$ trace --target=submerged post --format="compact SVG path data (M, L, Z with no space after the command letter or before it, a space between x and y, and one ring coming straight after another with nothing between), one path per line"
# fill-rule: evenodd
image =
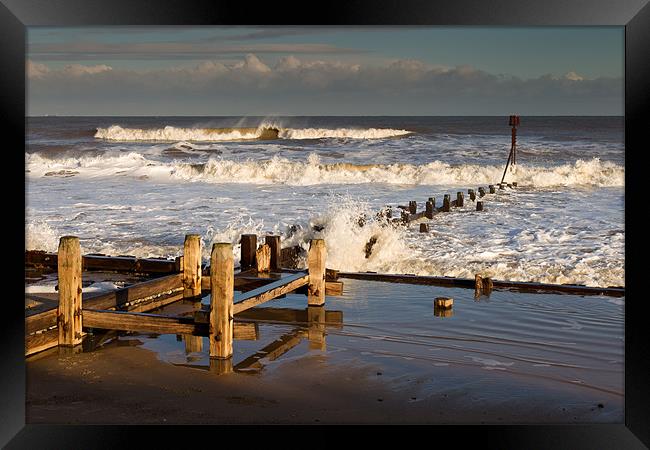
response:
M450 196L449 194L445 194L443 198L443 202L442 211L447 212L451 211L450 210Z
M210 358L231 358L233 351L234 321L233 317L234 285L234 266L233 249L231 243L215 243L212 248L210 273L211 281L211 297L209 317Z
M57 314L58 340L58 345L71 347L82 343L82 260L79 239L73 236L65 236L60 239L58 250L58 278L59 302Z
M434 203L430 201L427 201L425 205L425 217L432 220L434 212Z
M480 197L482 197L486 195L485 190L485 188L484 187L480 187L478 188L479 196Z
M409 201L409 212L412 214L416 214L417 212L417 202L415 201Z
M456 205L457 207L461 207L464 206L464 194L461 192L457 192L457 198Z
M476 204L476 211L483 211L483 202L481 201L477 201Z
M308 306L322 306L325 302L325 272L326 252L325 241L322 239L311 239L308 254L308 271L309 275L308 292Z
M490 185L488 186L489 188L489 192L490 194L494 194L496 192L495 187L494 185Z
M280 236L272 235L267 235L265 238L265 242L270 248L270 269L272 272L276 272L280 270L281 252L281 247Z
M241 237L241 249L240 266L242 271L249 269L255 265L255 253L257 249L257 234L243 234Z
M201 266L201 244L200 235L196 234L185 235L183 259L183 277L182 275L184 289L183 294L183 298L189 298L201 295L201 277L202 273Z
M470 200L475 201L476 197L476 195L473 189L468 189L468 194L470 198Z

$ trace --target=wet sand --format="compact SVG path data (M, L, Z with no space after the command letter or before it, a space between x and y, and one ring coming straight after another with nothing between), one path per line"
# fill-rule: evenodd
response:
M237 373L220 375L207 371L175 366L158 359L155 353L132 345L109 345L97 351L72 355L61 354L57 350L27 360L27 388L26 423L107 424L223 424L406 423L613 423L622 421L622 398L602 392L590 399L569 388L540 389L516 377L500 377L487 384L479 369L465 369L461 372L442 367L430 376L382 373L379 364L329 364L326 352L287 361L271 373L263 376ZM455 377L452 384L446 377Z

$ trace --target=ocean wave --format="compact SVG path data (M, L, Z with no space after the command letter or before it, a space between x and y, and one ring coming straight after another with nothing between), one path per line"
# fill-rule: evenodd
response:
M45 158L37 154L26 154L26 165L31 176L51 176L56 173L68 176L111 176L117 174L145 177L163 176L167 179L198 182L219 183L278 184L302 186L324 184L352 184L377 183L415 185L482 185L493 184L502 178L503 166L483 166L474 164L452 165L439 161L420 165L400 163L382 164L322 163L316 154L310 154L307 160L299 161L276 156L266 160L246 160L242 161L213 157L202 163L178 162L162 162L151 160L135 151L126 154L56 159ZM508 174L508 181L517 181L520 186L542 187L573 186L624 187L624 166L595 158L558 166L531 166L519 164Z
M262 123L259 127L241 128L185 128L169 126L162 128L145 129L133 128L124 128L118 125L113 125L107 128L97 128L94 138L117 141L191 141L208 142L246 140L287 139L314 139L333 138L356 139L381 139L406 135L412 132L404 130L370 128L366 129L342 128L331 129L321 128L312 128L298 129L278 127Z

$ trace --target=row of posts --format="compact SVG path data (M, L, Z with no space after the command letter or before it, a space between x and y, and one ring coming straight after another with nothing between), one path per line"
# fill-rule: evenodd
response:
M425 204L425 212L424 216L429 219L432 219L436 209L436 201L435 197L430 197ZM477 195L474 189L468 189L469 199L476 202L476 211L484 211L483 201L476 201ZM444 194L442 206L439 210L443 212L450 212L452 204L450 194ZM407 218L409 214L417 214L417 201L409 201L408 211L402 211L403 220ZM459 191L455 203L455 207L464 207L464 193ZM517 182L511 183L498 183L496 186L502 191L506 186L512 188L517 187ZM478 187L478 195L480 199L486 195L486 191L484 187ZM495 185L488 185L489 194L496 194L496 189ZM424 232L428 231L428 224L420 224L420 231ZM389 206L387 217L392 217L392 212Z

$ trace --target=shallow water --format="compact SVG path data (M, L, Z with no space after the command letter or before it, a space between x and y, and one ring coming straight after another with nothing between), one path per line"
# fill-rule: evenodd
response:
M453 388L471 374L473 386L467 387L469 395L477 394L493 403L499 401L503 384L511 383L509 398L525 397L529 392L567 393L586 402L608 401L608 410L621 420L624 389L624 298L542 294L527 294L498 291L475 300L473 290L467 289L409 285L342 279L346 283L341 297L327 297L325 310L343 312L343 327L327 326L324 335L305 335L293 340L297 333L309 331L309 324L259 324L259 340L235 340L233 361L236 376L273 376L284 364L319 355L328 368L371 365L397 390L408 379L420 378L419 398ZM129 335L118 339L140 341L143 348L156 352L161 360L188 367L188 371L210 367L207 337L202 339L202 351L187 351L184 337L169 335ZM306 296L293 294L260 307L306 309ZM442 317L434 314L433 299L439 295L454 298L452 316ZM263 356L251 363L250 358L275 340L289 342L285 353Z

